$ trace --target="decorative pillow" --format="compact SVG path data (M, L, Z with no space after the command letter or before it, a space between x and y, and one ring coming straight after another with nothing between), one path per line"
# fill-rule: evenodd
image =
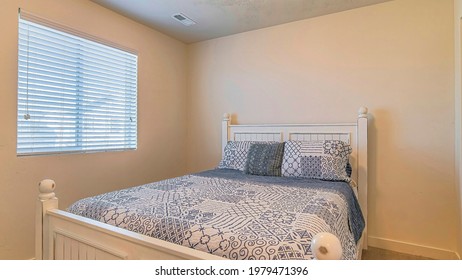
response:
M346 172L348 177L351 177L352 173L352 167L349 161L348 162L346 166Z
M258 143L279 143L277 142L270 142L248 141L228 141L227 145L225 146L224 153L223 157L218 166L218 168L223 169L234 169L244 171L247 159L248 152L250 148L251 144Z
M266 176L281 176L281 168L283 156L284 148L284 143L255 143L251 145L247 157L244 173L248 174Z
M285 145L284 152L283 162L281 170L282 176L291 177L302 177L327 180L342 181L350 182L351 180L347 173L347 165L349 161L349 156L352 151L350 145L342 141L336 140L325 140L323 141L287 141Z

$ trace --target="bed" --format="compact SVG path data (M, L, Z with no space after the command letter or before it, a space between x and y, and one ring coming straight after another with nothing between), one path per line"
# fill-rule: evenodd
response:
M363 107L359 111L357 121L352 123L322 124L276 124L250 125L232 124L230 115L225 114L222 123L222 158L217 168L86 198L77 201L64 211L58 209L58 200L54 195L55 181L47 179L40 182L36 219L36 259L199 259L282 260L323 258L334 252L339 259L360 259L362 250L367 248L367 129L367 109ZM328 164L342 168L334 172L325 172L324 168L310 169L307 176L302 166L317 166L319 159L310 155L320 146L325 147L347 159L347 169L341 164ZM297 159L301 152L307 154L301 159ZM271 163L262 167L261 162Z

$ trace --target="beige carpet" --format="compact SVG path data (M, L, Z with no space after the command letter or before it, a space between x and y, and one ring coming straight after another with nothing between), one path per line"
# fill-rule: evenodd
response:
M401 253L372 247L368 247L368 250L363 250L362 257L363 260L432 260L429 258L425 257L406 254Z

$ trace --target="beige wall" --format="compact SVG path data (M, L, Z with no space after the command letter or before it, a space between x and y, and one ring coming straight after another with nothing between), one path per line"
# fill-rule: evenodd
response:
M186 168L185 163L185 118L186 104L185 100L186 86L186 46L182 43L153 30L125 18L86 0L2 0L0 11L0 124L0 259L28 259L34 257L34 208L38 193L36 186L41 179L52 178L57 182L57 194L60 199L60 209L68 206L70 202L82 197L108 191L125 186L130 186L183 174ZM139 51L138 117L138 151L20 158L16 157L17 48L17 15L18 7L43 17Z
M459 229L459 213L456 195L454 157L454 30L453 17L454 9L452 0L397 0L381 4L194 44L188 47L188 121L188 158L188 171L196 171L215 167L220 159L220 119L224 112L235 114L239 123L282 122L329 122L354 121L357 109L362 105L369 107L371 115L369 145L369 237L370 245L439 258L456 258Z
M462 50L462 39L461 35L462 29L462 0L455 0L454 26L455 34L454 33L455 41L454 39L455 47L455 131L456 167L457 181L459 196L460 222L459 226L460 230L459 235L459 255L462 256L462 56L461 58Z

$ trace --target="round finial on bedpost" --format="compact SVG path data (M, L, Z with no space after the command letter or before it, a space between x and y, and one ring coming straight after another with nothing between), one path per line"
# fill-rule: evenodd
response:
M230 114L228 113L224 113L223 116L223 120L225 120L225 121L230 119Z
M54 181L50 179L43 179L39 184L39 190L40 194L39 195L39 199L42 200L42 201L51 199L55 197L55 195L54 190L56 185Z
M367 117L368 109L367 107L360 107L358 111L358 118L365 118Z
M342 249L341 244L338 238L334 235L330 233L326 232L322 232L315 235L312 239L311 243L311 247L312 253L315 259L320 260L340 260L343 252Z

